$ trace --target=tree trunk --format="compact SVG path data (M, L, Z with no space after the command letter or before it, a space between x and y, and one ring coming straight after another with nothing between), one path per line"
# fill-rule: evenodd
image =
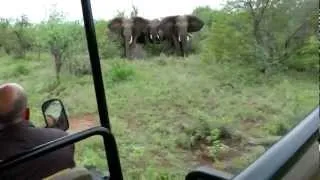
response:
M57 81L59 82L60 78L60 74L62 63L62 54L61 50L57 49L59 48L52 47L51 50L51 54L52 54L54 58L55 68Z
M41 46L38 46L38 60L40 60L41 56Z

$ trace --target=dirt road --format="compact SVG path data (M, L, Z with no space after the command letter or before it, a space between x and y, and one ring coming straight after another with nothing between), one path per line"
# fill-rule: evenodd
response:
M69 126L70 126L68 131L73 133L76 132L85 130L96 126L99 125L98 119L96 115L94 114L83 114L83 115L72 117L69 118Z

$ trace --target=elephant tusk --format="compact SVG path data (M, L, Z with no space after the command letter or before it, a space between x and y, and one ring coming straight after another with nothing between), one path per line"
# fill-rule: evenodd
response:
M153 37L152 34L150 34L150 38L152 41Z
M160 41L160 37L159 34L157 34L157 37Z
M191 40L190 39L189 35L188 37L187 35L187 41Z
M181 38L179 34L178 39L178 41L181 42Z
M133 38L131 34L129 43L131 46Z

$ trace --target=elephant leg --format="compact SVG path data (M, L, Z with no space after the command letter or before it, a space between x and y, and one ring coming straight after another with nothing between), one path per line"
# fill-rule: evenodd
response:
M136 36L132 35L132 38L130 42L129 40L129 44L128 49L129 49L128 54L128 58L132 60L133 58L134 60L134 53L136 48L136 44L138 37L139 36Z
M170 44L168 43L171 43L167 41L163 41L163 46L161 50L161 52L166 53L170 48Z
M188 56L187 49L187 43L189 43L185 40L181 41L181 54L183 57L187 57Z
M132 47L130 48L135 48L138 36L133 36L133 39L130 45Z
M121 56L122 58L126 58L126 47L124 39L123 42L121 45L122 48L122 52Z
M131 46L133 39L133 37L131 36L123 36L124 41L123 39L124 54L125 58L131 59L130 58L130 52Z
M148 45L150 43L148 42L149 40L147 36L144 36L144 46Z
M177 38L173 35L172 38L174 45L176 54L179 56L180 49L180 45Z

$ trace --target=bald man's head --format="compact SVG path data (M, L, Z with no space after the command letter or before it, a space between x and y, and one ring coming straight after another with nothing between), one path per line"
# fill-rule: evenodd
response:
M5 124L17 122L21 120L22 120L24 114L27 107L27 98L24 90L23 87L18 84L14 83L7 83L0 85L0 124Z

